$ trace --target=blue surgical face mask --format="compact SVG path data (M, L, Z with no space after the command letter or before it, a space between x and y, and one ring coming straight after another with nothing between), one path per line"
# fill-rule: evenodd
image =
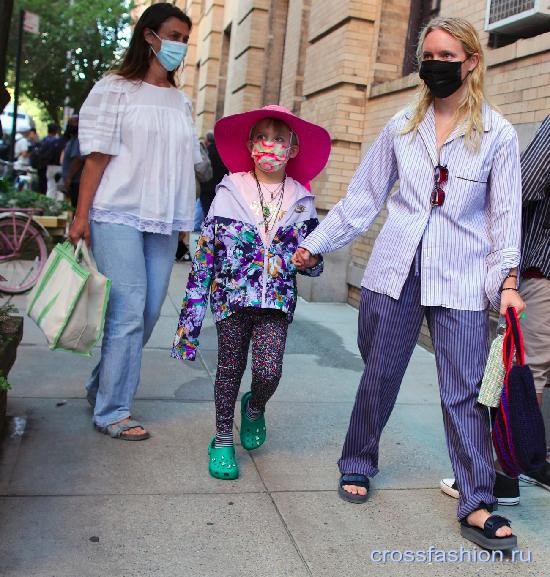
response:
M151 47L161 65L168 71L171 72L180 66L187 52L187 44L181 42L162 39L153 31L152 32L161 42L161 48L157 53L151 45Z

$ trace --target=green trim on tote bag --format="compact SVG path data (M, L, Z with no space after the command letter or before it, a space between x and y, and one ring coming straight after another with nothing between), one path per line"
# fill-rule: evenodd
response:
M82 279L86 279L90 273L78 265L74 257L74 254L70 247L73 245L67 240L65 243L56 245L53 250L54 257L51 261L47 269L41 277L34 293L33 299L27 309L27 315L30 315L35 304L38 299L42 294L46 286L54 272L59 265L59 260L69 260L74 271L81 275ZM73 261L77 268L73 266ZM41 319L44 314L40 314Z
M83 281L77 293L69 304L65 315L59 329L52 339L49 345L50 350L54 350L69 321L80 296L85 286L86 281L91 274L77 262L72 245L68 240L62 244L56 245L53 250L53 259L41 278L37 287L32 301L27 309L28 316L30 316L37 301L43 293L52 277L58 268L61 262L65 262L69 264L71 271L82 279ZM57 293L44 307L35 320L36 324L40 327L47 314L56 303L59 293Z

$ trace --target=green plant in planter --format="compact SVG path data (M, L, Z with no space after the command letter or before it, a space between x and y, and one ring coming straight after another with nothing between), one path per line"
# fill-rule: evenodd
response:
M0 375L7 376L9 371L15 360L16 350L22 338L23 326L23 318L19 315L16 307L7 300L0 303Z
M7 193L12 190L13 187L10 184L5 178L0 178L0 193Z
M15 361L17 348L22 338L23 328L23 317L14 315L18 310L8 301L0 303L0 435L4 430L6 421L7 401L8 391L11 387L7 377L9 372Z
M18 191L12 186L0 179L0 206L10 208L33 208L39 210L44 216L57 216L63 212L72 209L69 203L50 198L42 194L37 193L33 191L27 190Z
M17 348L22 339L23 331L23 317L13 314L18 312L16 308L9 300L0 303L0 434L4 431L6 422L8 389L12 389L8 380L8 375L16 359Z
M13 314L18 312L18 310L11 302L7 301L6 301L0 304L0 323ZM0 296L2 296L2 293L0 293Z
M11 386L6 377L2 374L0 374L0 392L7 391L11 389Z
M13 339L13 335L8 332L4 330L6 323L8 323L13 314L18 312L18 309L8 301L0 303L0 344L7 343Z

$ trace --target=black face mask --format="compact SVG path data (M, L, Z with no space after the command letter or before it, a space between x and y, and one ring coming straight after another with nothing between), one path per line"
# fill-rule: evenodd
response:
M424 60L421 64L419 72L419 76L425 82L433 96L439 98L446 98L458 90L462 84L461 71L461 66L463 62L457 61Z

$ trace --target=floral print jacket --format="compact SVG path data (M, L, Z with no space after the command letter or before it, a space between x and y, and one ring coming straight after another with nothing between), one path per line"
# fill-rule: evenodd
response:
M265 246L250 208L229 175L220 184L208 215L203 224L182 304L177 331L174 340L171 356L180 359L195 360L199 334L206 310L209 295L211 309L216 322L245 307L270 308L286 312L291 323L297 299L296 275L298 271L291 260L296 248L318 224L313 195L296 182L298 189L297 201L288 210L280 222L269 246ZM314 268L299 272L311 276L319 276L324 266L322 260Z

